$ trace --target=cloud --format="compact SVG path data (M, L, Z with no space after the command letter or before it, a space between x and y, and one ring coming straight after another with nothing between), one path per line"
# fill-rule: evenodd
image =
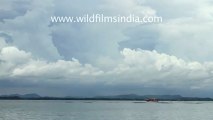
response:
M128 29L125 33L127 37L126 41L120 42L120 48L122 49L126 47L134 49L139 48L149 50L154 50L176 56L181 58L185 60L204 61L212 61L212 56L210 55L212 51L212 42L211 38L213 37L211 33L211 28L213 27L212 18L213 20L212 11L213 13L212 5L209 0L204 1L198 0L198 2L188 1L184 1L180 0L180 1L175 0L171 1L167 1L163 0L160 4L155 1L145 1L144 5L147 5L156 10L156 14L162 16L164 19L163 23L155 25L151 24L152 25L141 25Z
M15 47L4 47L3 49L2 47L1 54L1 60L17 64L21 64L25 63L30 60L31 55L30 53L26 53L25 51L20 50Z
M30 1L28 0L13 0L12 2L10 1L0 1L0 20L1 22L5 20L6 19L13 19L18 16L24 15L26 12L26 11L30 9L29 6L30 8Z
M73 58L72 61L69 61L59 60L55 62L49 62L45 60L37 59L29 53L12 46L8 46L1 49L0 53L1 67L1 71L6 74L7 72L7 77L13 79L19 79L17 78L23 79L25 78L30 80L37 79L38 81L42 79L54 80L55 79L70 79L72 82L72 79L82 79L88 77L96 76L103 73L103 71L101 71L89 64L80 64L78 60ZM4 74L0 74L2 76L4 76Z
M98 0L92 1L66 0L62 1L50 0L45 1L33 0L17 0L13 1L0 1L0 24L1 28L0 33L0 80L9 86L10 83L14 87L16 84L20 86L28 84L37 84L47 86L46 90L50 88L49 85L61 86L57 84L63 84L61 89L67 89L73 92L83 89L85 93L91 89L90 93L100 92L105 93L119 93L123 91L136 93L154 91L160 92L181 91L184 93L188 91L192 92L195 90L206 90L205 93L210 93L212 82L212 73L213 67L212 58L212 29L213 25L212 21L213 5L210 0L199 0L195 2L191 0L186 1L182 0L174 0L170 1L162 0L160 3L153 0L125 0L121 2L110 0ZM76 23L56 24L50 23L50 16L56 15L63 16L80 16L94 13L109 15L126 15L133 14L141 16L146 15L157 15L163 17L163 23L142 25L138 24L131 24L95 23L91 24L85 23Z
M53 13L52 6L53 4L51 0L48 0L44 2L34 0L30 2L29 6L30 6L23 15L21 14L17 16L13 19L6 18L5 17L4 22L0 22L1 29L3 30L2 33L6 35L11 37L13 45L23 49L23 50L31 52L33 55L44 59L52 60L56 60L61 58L60 54L59 53L52 40L52 36L50 35L52 31L50 27L49 28L50 22L48 18L48 17L52 15ZM24 5L23 1L12 1L10 2L6 2L11 6L12 6L20 4ZM16 7L12 7L10 11L11 13L14 8Z
M65 15L70 16L82 16L85 14L94 14L117 15L126 15L133 14L142 16L147 15L155 15L155 10L154 10L148 6L145 6L140 2L136 0L126 0L119 4L115 1L109 0L105 0L89 2L73 0L69 1L65 0L62 3L61 1L49 0L43 2L35 0L31 1L25 0L20 1L6 2L1 3L9 7L4 8L8 10L8 14L14 14L13 11L18 12L20 9L21 13L10 17L10 18L3 16L4 22L0 23L1 28L5 30L2 33L12 38L12 43L16 46L30 52L35 56L45 59L50 60L55 60L63 58L70 61L74 57L78 59L83 62L89 62L92 64L96 64L98 65L100 61L93 61L93 57L98 57L100 60L106 57L112 59L119 58L119 47L118 42L123 40L126 36L121 32L131 26L135 26L135 24L104 24L99 23L89 24L76 24L72 23L68 24L54 24L50 23L50 16L57 15L61 16ZM83 6L84 10L81 10ZM115 3L117 6L115 7Z
M1 65L1 75L4 79L25 80L26 83L30 83L32 82L53 84L54 83L67 84L71 84L71 83L84 85L86 84L90 85L111 86L135 86L140 85L144 87L161 87L167 89L210 89L212 84L213 70L213 63L211 62L200 63L195 61L185 61L182 59L162 53L158 53L157 51L150 51L138 49L134 50L126 48L120 52L123 58L118 65L114 66L111 70L103 70L100 68L95 67L90 64L81 64L78 60L73 58L71 61L59 60L55 62L49 62L45 60L37 59L31 55L31 53L26 52L15 47L8 46L1 49L0 55Z
M156 52L158 51L150 51L138 49L139 50L133 50L125 48L121 53L122 54L124 58L122 62L112 71L109 73L113 74L117 74L116 78L117 77L121 79L119 80L123 80L128 83L131 84L135 83L136 84L160 86L177 88L192 87L196 85L201 86L207 81L211 80L212 78L212 67L212 62L201 63L194 61L185 61L182 59L162 53L163 54Z
M138 24L130 24L132 23L127 24L121 23L117 24L111 23L70 23L68 24L55 24L51 27L53 27L53 40L58 49L59 53L67 60L71 59L73 57L78 58L82 62L89 62L89 63L101 66L102 62L97 60L105 58L114 60L120 58L119 53L119 47L118 42L123 41L126 37L122 32L130 27ZM125 0L121 2L110 0L102 0L90 2L85 2L74 0L69 1L63 1L65 2L57 1L55 3L55 15L62 16L66 15L67 16L82 16L86 14L100 14L116 16L117 15L126 15L133 14L141 16L148 15L155 15L155 11L147 6L143 6L139 1L135 0ZM94 60L94 57L99 58Z
M1 49L7 45L7 44L3 38L1 36L0 39L0 49Z
M72 81L73 77L74 78L89 76L95 76L99 75L103 73L103 71L101 71L88 64L82 65L78 60L74 59L71 61L58 60L57 62L51 62L49 63L45 61L32 61L24 66L19 68L15 68L13 71L12 76L17 77L21 76L30 77L42 78L55 79L69 79Z
M0 77L7 78L11 75L11 71L12 72L14 68L18 67L28 62L32 59L31 53L28 53L13 46L7 46L0 49L0 68L1 66L0 73Z

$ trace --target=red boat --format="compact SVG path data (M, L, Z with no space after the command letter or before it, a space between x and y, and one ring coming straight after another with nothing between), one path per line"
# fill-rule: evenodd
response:
M148 102L158 102L159 100L155 98L149 98L144 101Z

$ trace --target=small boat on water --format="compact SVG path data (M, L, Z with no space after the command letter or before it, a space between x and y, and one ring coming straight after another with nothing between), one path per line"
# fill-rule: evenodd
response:
M159 102L159 100L155 98L149 98L144 100L147 102Z

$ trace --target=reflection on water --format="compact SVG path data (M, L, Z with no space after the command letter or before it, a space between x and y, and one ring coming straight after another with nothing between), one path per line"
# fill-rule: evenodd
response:
M52 101L23 101L25 100L16 101L2 100L0 103L0 120L213 120L213 113L212 115L213 107L213 102L199 102L195 101L183 102L169 102L165 101L156 103L149 103L141 101Z

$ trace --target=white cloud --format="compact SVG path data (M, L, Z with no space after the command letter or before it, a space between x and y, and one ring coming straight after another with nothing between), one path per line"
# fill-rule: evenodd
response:
M193 89L196 88L200 88L205 89L205 87L209 88L213 83L213 62L200 63L195 61L185 61L176 57L154 51L148 51L139 49L137 50L133 50L126 48L120 52L123 58L118 65L114 66L112 70L102 70L93 66L89 64L81 64L78 60L74 59L70 61L60 60L54 62L50 62L43 60L35 59L31 54L13 47L8 46L1 49L0 55L1 63L1 76L12 79L19 79L26 80L26 82L30 82L35 81L39 82L60 83L73 83L90 84L113 85L140 85L152 87L157 86L168 88L189 88Z
M205 80L213 79L212 78L212 73L213 69L208 66L211 66L212 62L201 63L194 61L185 61L182 59L172 56L163 53L161 54L155 51L137 50L125 49L120 53L122 54L124 58L122 63L112 71L109 73L113 74L116 73L117 77L121 77L121 79L131 80L126 82L131 83L138 83L150 85L149 84L168 86L168 85L174 87L191 87L195 85L199 82L199 85L203 84Z
M25 51L20 50L15 47L5 47L1 49L1 57L0 55L1 60L16 64L23 64L27 62L31 59L31 55L30 53L26 53Z
M102 71L97 68L96 68L89 64L80 64L78 60L73 58L71 61L59 60L55 62L49 62L45 60L39 59L33 56L29 53L12 46L6 46L8 47L3 47L0 51L0 66L1 68L0 77L14 79L19 79L17 78L24 79L29 79L25 82L30 82L30 80L35 80L35 79L41 82L41 80L46 79L51 81L55 79L60 80L57 82L63 82L63 80L69 79L71 83L74 79L75 81L80 79L84 81L83 78L86 79L90 79L95 76L103 74L103 71ZM80 82L82 81L78 81L76 82ZM89 81L87 82L91 82L93 81Z
M71 78L69 79L71 80L76 77L77 78L81 76L83 77L86 76L96 76L102 74L103 72L92 66L88 64L82 65L78 60L74 59L71 61L57 60L59 61L55 62L37 61L32 61L21 67L17 68L14 69L12 75L12 76L16 77L21 76L33 77L53 79L56 78L67 79Z

